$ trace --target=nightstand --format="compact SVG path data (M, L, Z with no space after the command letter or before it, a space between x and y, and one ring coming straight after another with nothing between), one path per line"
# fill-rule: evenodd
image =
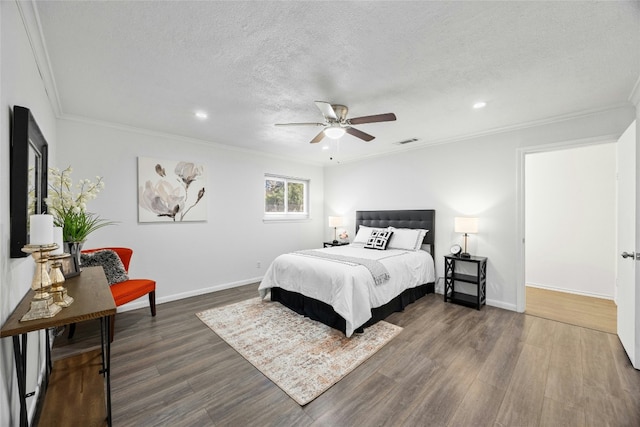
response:
M336 243L331 242L333 241L326 241L323 243L323 247L325 248L329 247L338 246L348 245L350 243L348 242L343 242L339 241Z
M454 303L470 306L480 310L482 305L486 305L486 273L487 257L472 256L467 258L451 255L444 256L445 266L445 278L444 301L450 301ZM476 295L461 292L456 289L456 283L465 283L474 285L476 288ZM455 266L462 267L466 264L471 264L475 270L474 274L460 272Z

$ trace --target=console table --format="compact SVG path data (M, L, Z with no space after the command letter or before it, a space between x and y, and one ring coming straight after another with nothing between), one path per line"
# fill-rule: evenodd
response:
M26 398L33 394L26 391L27 333L40 330L46 330L46 353L47 363L43 391L48 383L51 367L51 358L49 336L49 329L93 319L100 319L101 341L102 369L98 372L105 377L106 393L106 400L107 424L111 427L110 341L110 326L109 317L116 314L116 306L102 267L90 267L82 270L81 274L65 281L64 286L68 289L68 294L74 298L74 302L52 318L20 322L20 318L29 310L31 301L34 295L34 291L30 289L0 330L0 338L12 337L20 403L20 426L27 427L29 423L27 417Z

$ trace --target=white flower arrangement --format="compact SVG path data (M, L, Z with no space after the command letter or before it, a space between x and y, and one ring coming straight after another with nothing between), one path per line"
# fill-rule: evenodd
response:
M71 178L72 168L70 166L61 171L56 168L49 168L48 184L49 194L45 201L49 209L54 216L54 225L58 226L63 228L63 240L70 242L84 242L88 235L94 231L105 226L115 224L115 222L102 219L96 214L87 211L87 202L96 198L105 185L102 177L97 176L95 183L88 179L81 179L76 186L78 192L74 192L74 186Z

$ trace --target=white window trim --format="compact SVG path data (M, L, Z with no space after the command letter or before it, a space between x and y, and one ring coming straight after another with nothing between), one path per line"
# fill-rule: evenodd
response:
M305 212L300 212L270 213L264 211L264 198L265 194L263 190L263 222L297 222L310 221L309 203L310 195L310 180L303 178L286 176L274 174L265 173L263 179L263 189L266 179L282 180L285 181L285 210L287 209L288 199L288 195L287 191L289 182L294 183L302 183L304 186L304 204Z

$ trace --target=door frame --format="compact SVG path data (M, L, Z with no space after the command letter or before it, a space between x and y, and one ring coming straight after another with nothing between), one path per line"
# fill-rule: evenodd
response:
M525 248L525 166L526 155L530 154L547 152L616 142L619 136L613 135L605 135L601 136L538 145L520 148L516 150L517 161L516 172L516 241L516 273L517 277L516 292L516 311L521 313L525 312L526 305Z

